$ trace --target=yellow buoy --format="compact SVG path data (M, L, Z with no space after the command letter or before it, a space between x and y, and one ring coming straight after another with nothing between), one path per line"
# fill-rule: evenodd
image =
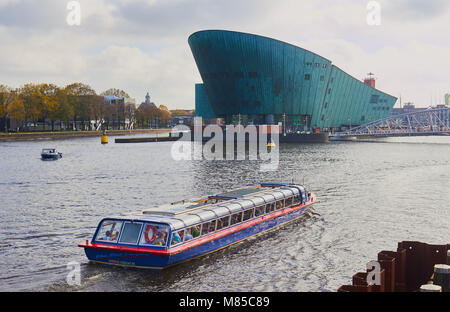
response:
M276 146L274 142L273 143L272 141L268 143L267 146L268 147L275 147Z
M108 144L108 137L104 131L103 134L101 137L101 144Z

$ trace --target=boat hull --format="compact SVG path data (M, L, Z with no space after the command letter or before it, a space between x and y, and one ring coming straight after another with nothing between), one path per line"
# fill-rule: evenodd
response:
M214 252L231 245L298 219L305 215L312 203L308 204L279 210L255 219L250 220L228 228L218 231L203 238L197 241L191 241L180 244L163 252L154 253L149 250L146 252L144 248L136 249L136 251L123 251L119 249L107 248L109 249L96 248L88 244L84 247L87 258L92 261L109 264L156 269L161 269L205 255Z
M47 160L51 160L58 159L62 158L62 155L60 154L55 155L41 154L41 158Z

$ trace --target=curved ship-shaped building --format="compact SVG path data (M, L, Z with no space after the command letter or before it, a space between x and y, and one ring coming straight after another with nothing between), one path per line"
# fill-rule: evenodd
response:
M204 84L196 84L196 115L205 118L224 118L227 123L232 123L235 117L253 124L276 124L281 121L289 131L326 131L332 128L338 129L343 126L358 125L377 120L389 116L397 98L376 89L373 77L363 82L349 75L337 67L329 60L312 52L284 42L261 36L231 31L215 30L205 30L192 34L188 41Z

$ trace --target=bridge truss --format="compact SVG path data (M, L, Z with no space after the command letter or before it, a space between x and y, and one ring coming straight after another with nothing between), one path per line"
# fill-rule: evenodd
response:
M432 108L421 111L396 115L395 115L379 120L356 127L350 129L342 132L338 132L333 135L336 137L378 137L401 136L416 136L439 135L450 135L450 108L440 108L430 109Z

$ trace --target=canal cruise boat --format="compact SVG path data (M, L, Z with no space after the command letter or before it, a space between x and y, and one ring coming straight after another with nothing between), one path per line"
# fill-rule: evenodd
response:
M300 185L284 183L262 183L195 200L182 201L146 210L138 214L122 217L112 217L101 220L91 241L87 240L77 246L84 248L87 258L93 262L147 268L162 269L218 250L256 235L278 227L286 223L297 219L305 215L317 198Z

